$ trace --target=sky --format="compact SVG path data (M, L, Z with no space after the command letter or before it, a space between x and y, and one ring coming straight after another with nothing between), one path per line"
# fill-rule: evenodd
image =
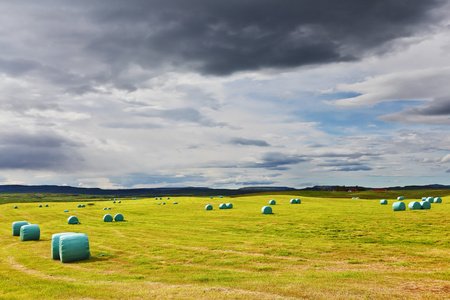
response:
M239 188L249 186L285 186L297 188L318 185L336 185L380 187L422 184L450 184L450 2L437 0L362 0L151 0L43 1L24 0L0 2L0 184L53 185L110 188L184 187Z

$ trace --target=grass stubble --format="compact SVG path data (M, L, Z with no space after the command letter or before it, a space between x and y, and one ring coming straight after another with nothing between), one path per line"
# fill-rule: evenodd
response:
M432 210L392 212L392 198L387 205L379 205L379 199L359 199L302 197L302 204L288 204L293 195L278 195L274 194L228 198L173 197L169 200L141 199L137 200L121 199L122 204L109 201L96 201L79 209L76 202L44 202L50 206L39 208L37 203L7 203L0 206L0 299L255 299L450 299L450 241L449 236L450 196L443 197L443 204L432 204ZM70 231L87 233L92 257L88 260L65 264L51 259L51 234ZM41 226L41 237L39 241L20 242L20 238L11 236L11 223L22 220ZM127 221L106 223L101 220L105 213L115 214L121 212ZM261 215L261 208L271 199L276 199L272 215ZM76 215L82 224L69 226L66 219L71 215ZM233 202L233 209L219 210L218 205L223 202ZM213 204L214 210L207 212L204 208L206 204ZM156 205L164 201L167 205ZM111 207L107 212L102 208Z

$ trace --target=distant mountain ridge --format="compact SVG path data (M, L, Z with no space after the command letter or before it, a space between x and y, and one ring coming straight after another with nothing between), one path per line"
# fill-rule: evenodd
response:
M0 185L0 193L44 193L67 194L100 195L131 196L140 196L147 195L151 196L174 195L184 196L195 195L209 196L218 195L238 195L254 193L277 191L300 191L302 190L317 191L340 189L350 189L369 190L372 188L350 186L352 187L334 186L317 186L300 189L288 187L253 186L236 189L216 189L205 187L171 187L149 188L121 189L112 189L90 188L50 185ZM450 185L431 184L421 186L415 185L400 187L387 187L386 190L404 190L427 189L450 189Z

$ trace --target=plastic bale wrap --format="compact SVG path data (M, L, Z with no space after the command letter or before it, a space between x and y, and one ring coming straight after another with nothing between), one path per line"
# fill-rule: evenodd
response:
M297 198L298 199L294 199L296 200L296 204L301 204L301 200Z
M40 229L38 225L34 224L28 224L30 225L25 225L20 228L20 240L23 241L39 240L40 238Z
M439 197L435 197L434 199L434 203L442 203L442 199Z
M73 232L66 232L62 233L57 233L52 235L51 250L51 255L53 260L60 260L59 243L60 245L60 237L64 235L71 234L76 234Z
M20 231L21 227L25 225L27 225L31 224L26 221L17 221L12 223L12 236L20 236Z
M85 260L90 258L89 242L87 235L83 233L75 233L77 234L64 235L60 237L59 244L60 261L63 263L74 262L74 261Z
M434 203L434 197L427 197L426 201L428 201L430 203Z
M40 205L37 207L41 207L40 208L44 206Z
M270 200L269 203L269 205L276 205L276 201L274 200Z
M404 197L402 196L400 196L396 199L399 201L405 200L404 199Z
M178 202L173 202L173 204L178 204Z
M269 206L264 206L263 208L262 206L261 212L264 214L272 214L272 208Z
M232 209L233 208L233 204L231 203L226 203L226 208L228 209Z
M75 216L70 216L67 220L68 224L79 224L79 221L77 217Z
M205 206L205 210L213 210L213 206L209 204Z
M431 207L431 206L430 202L426 201L422 201L420 202L421 208L422 209L430 209Z
M290 204L296 204L297 203L296 199L290 199Z
M103 221L106 222L112 222L113 220L113 216L109 214L105 214L103 218Z
M422 207L420 203L416 201L413 201L408 204L408 208L411 210L416 209L421 209L421 207Z
M381 199L380 202L381 205L387 205L388 203L386 199Z
M18 206L14 206L14 209L18 209Z
M69 210L64 210L64 212L69 212Z
M124 217L121 213L117 213L114 217L114 221L124 221Z
M225 203L221 203L219 206L219 209L227 209L227 207Z
M399 201L392 204L394 205L392 206L394 211L404 211L406 208L406 204L405 206L404 202Z

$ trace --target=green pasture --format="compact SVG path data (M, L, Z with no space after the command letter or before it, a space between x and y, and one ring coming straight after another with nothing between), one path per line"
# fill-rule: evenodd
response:
M351 199L352 194L345 198L303 197L281 193L227 198L192 197L148 198L118 198L122 203L99 199L79 199L83 202L59 202L56 196L40 198L37 202L19 201L0 204L0 299L365 299L450 299L450 196L440 195L444 203L431 205L431 210L408 210L396 213L392 209L393 198L387 198L389 205L379 205L383 195L375 199ZM89 236L91 259L65 264L51 259L51 238L53 233L72 232L85 233ZM12 222L24 220L40 226L41 240L21 242L20 238L11 234ZM106 213L113 215L122 212L125 222L102 222ZM276 202L271 215L262 215L261 210L273 198ZM66 219L72 215L77 216L81 224L69 225ZM233 203L233 208L219 210L219 203ZM301 198L301 204L289 204L290 198ZM206 204L213 204L213 211L205 211ZM421 196L437 196L425 191ZM416 199L405 198L405 205ZM84 209L76 206L81 203L85 204ZM400 191L395 197L404 194Z

